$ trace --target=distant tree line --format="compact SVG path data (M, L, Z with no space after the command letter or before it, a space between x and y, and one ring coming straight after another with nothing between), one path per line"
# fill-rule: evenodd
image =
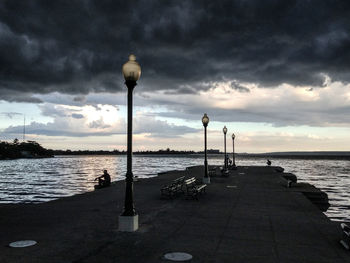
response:
M56 150L46 149L39 144L35 141L31 141L21 142L17 139L12 142L0 141L0 159L7 159L30 158L36 158L53 157L56 155L125 155L127 152L124 150L121 151L116 149L111 151L103 150L69 150L71 149L63 150ZM184 155L189 154L200 153L202 152L188 151L184 151L170 150L170 148L153 151L148 150L144 151L136 151L132 153L135 155Z
M182 151L174 150L170 150L170 148L165 149L167 150L160 149L162 150L154 151L138 151L133 153L136 154L143 154L141 155L150 154L165 154L169 155L174 154L193 154L197 152L193 151Z
M116 149L111 151L103 150L56 150L46 149L35 141L18 142L20 141L16 139L12 142L0 141L0 159L35 158L39 158L54 157L54 155L124 155L128 152L124 150L121 151ZM339 152L333 151L331 152L282 152L254 154L244 153L235 153L236 156L256 158L256 157L263 158L279 158L302 159L339 159L350 160L350 152ZM135 155L180 155L199 154L203 154L203 151L196 152L191 150L190 151L172 150L169 148L153 151L148 150L142 151L136 151L132 153ZM218 150L214 150L208 150L208 154L223 154Z
M69 150L55 150L53 151L54 155L119 155L127 153L124 151L115 150L111 151L103 150L73 150L67 149Z
M7 159L30 158L40 158L53 157L54 153L54 151L43 148L40 144L34 141L18 142L20 141L16 138L13 142L10 142L0 141L0 159Z
M55 155L124 155L128 152L124 151L120 151L116 149L111 151L101 150L78 150L74 151L69 149L67 150L54 150L53 153ZM162 150L152 151L148 151L150 150L144 151L136 151L132 153L135 155L143 155L162 154L169 154L167 155L176 154L192 154L196 152L192 151L182 151L170 150L170 148L165 149L167 150L160 149Z

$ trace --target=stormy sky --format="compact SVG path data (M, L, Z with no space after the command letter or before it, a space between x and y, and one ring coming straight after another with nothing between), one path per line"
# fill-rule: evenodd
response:
M23 115L28 115L28 135L53 148L65 148L72 137L84 137L74 147L83 148L91 141L91 149L98 145L123 148L126 123L125 117L126 93L121 68L130 53L135 54L142 68L142 74L135 91L135 145L141 149L169 147L173 148L202 149L202 132L201 117L206 111L211 119L212 148L221 148L221 130L224 124L229 127L229 132L240 134L243 151L286 150L343 150L350 145L347 134L350 124L350 1L276 0L186 1L19 1L0 1L0 140L19 137Z

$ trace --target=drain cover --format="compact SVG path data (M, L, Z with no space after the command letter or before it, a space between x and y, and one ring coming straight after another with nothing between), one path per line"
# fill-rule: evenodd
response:
M237 186L235 185L228 185L225 187L230 188L237 188Z
M241 175L242 175L246 174L243 172L238 173Z
M33 240L20 240L22 241L18 241L10 243L9 246L15 248L20 248L32 246L36 244L37 244L37 242Z
M164 258L168 260L175 261L187 261L192 259L192 255L188 254L189 253L179 252L170 252L172 253L168 253L164 255Z

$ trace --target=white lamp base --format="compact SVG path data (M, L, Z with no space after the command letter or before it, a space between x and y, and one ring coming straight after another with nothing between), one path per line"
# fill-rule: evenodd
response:
M119 216L119 231L128 232L133 232L137 230L138 228L138 215L134 215L136 216Z
M203 183L206 184L210 184L210 177L203 177L202 180Z

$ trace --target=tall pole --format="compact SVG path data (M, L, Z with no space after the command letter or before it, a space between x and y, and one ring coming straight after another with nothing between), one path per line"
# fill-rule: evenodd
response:
M235 163L235 155L234 142L234 137L232 141L233 141L233 166L235 167L236 166Z
M129 60L123 65L122 70L127 88L128 88L128 99L127 128L127 162L126 183L125 196L124 209L122 213L119 217L119 231L133 232L138 229L138 215L135 210L133 198L133 184L132 161L132 133L133 111L133 91L136 85L137 80L141 77L141 68L136 60L136 56L132 54L129 55Z
M203 117L202 118L202 123L204 127L204 153L205 157L204 162L204 172L203 183L208 184L210 184L210 179L208 171L207 153L207 127L209 122L209 118L206 113L205 113Z
M224 133L224 167L226 171L227 169L227 165L226 150L226 133Z
M205 155L205 159L204 163L205 169L205 177L208 177L208 171L207 156L207 128L205 125L204 129L204 133L205 149L204 151Z
M134 216L137 214L134 207L133 196L133 184L132 161L132 129L133 107L133 90L136 85L136 81L128 80L125 83L128 89L128 118L127 141L127 164L126 183L125 202L124 207L124 211L121 216Z
M207 127L205 124L204 129L204 135L205 147L204 152L205 156L204 165L204 178L203 182L207 184L211 183L210 182L210 179L208 171L207 153Z

